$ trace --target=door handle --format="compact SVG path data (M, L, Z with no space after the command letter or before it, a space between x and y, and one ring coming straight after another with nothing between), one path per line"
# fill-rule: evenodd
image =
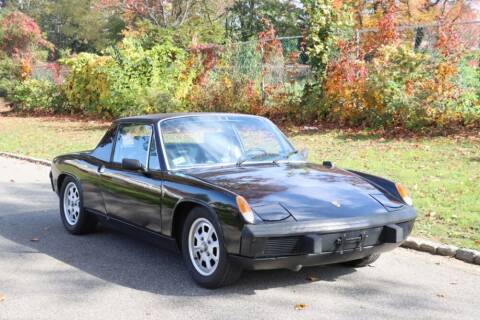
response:
M98 173L104 173L105 169L105 167L106 166L102 165L98 168Z

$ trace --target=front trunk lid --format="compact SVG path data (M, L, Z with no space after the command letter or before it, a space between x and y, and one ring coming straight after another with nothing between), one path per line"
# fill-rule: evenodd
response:
M240 167L217 168L190 170L187 174L229 190L246 198L255 212L263 219L269 221L286 219L289 215L299 221L338 218L382 214L389 212L379 199L385 198L382 192L366 181L353 173L336 168L327 168L319 165L302 163L246 165Z

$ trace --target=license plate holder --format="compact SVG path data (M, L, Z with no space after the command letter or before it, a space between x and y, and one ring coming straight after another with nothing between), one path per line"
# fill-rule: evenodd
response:
M335 241L335 243L337 250L340 254L344 254L344 251L350 249L361 251L363 251L363 247L366 242L368 238L368 231L357 231L353 232L344 233L339 237Z

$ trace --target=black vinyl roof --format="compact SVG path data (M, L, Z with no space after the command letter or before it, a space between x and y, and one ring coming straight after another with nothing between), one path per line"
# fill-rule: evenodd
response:
M195 111L190 113L166 113L152 114L137 116L127 117L118 119L114 122L120 123L125 122L157 122L161 120L180 117L191 116L250 116L246 114L230 113L216 113L200 112L196 113Z

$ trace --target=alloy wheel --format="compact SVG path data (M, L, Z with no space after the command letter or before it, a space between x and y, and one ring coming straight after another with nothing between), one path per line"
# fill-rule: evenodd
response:
M189 255L193 265L200 274L204 276L208 276L214 273L218 266L220 254L219 239L215 228L211 222L204 218L197 218L192 224L190 228L188 240Z
M65 188L63 200L64 215L69 225L75 225L78 221L80 213L80 196L78 188L74 182L70 182Z

